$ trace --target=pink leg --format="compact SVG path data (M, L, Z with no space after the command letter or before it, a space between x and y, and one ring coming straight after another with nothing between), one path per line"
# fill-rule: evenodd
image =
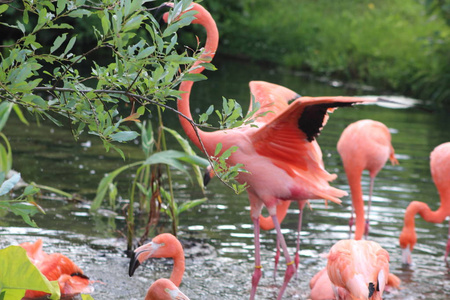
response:
M273 275L274 279L274 281L276 281L276 277L277 269L279 261L280 253L280 243L278 239L278 237L277 236L276 249L275 262Z
M252 278L252 288L250 298L252 300L255 298L256 290L260 279L262 275L262 269L260 257L260 234L259 215L258 218L251 218L253 219L254 229L254 234L255 256L255 269Z
M374 181L375 177L371 177L370 179L369 196L367 214L365 227L365 231L364 234L366 240L368 238L369 230L369 221L371 205L371 201L374 183Z
M284 255L287 263L287 268L285 272L284 282L283 283L282 287L281 287L278 295L277 300L281 300L283 294L286 289L289 282L296 270L295 269L294 261L292 261L288 252L286 243L283 234L282 236L280 225L277 217L274 211L271 215L280 243L280 245L283 250Z
M352 227L354 223L354 209L352 204L351 216L349 220L349 239L351 239L352 233Z
M300 259L299 255L300 249L300 238L301 234L302 220L303 208L299 203L299 218L298 223L297 240L297 244L295 258L294 258L296 269L296 279L298 276L298 268Z
M448 239L446 249L445 255L444 259L445 257L445 262L447 262L447 258L450 251L450 219L449 221L449 226Z

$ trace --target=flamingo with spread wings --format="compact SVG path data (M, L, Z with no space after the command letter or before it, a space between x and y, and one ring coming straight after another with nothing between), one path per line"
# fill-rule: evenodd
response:
M259 234L260 230L259 219L262 207L266 207L273 221L287 265L283 284L277 298L281 298L295 270L294 262L289 254L276 213L276 207L279 202L289 200L302 202L311 199L326 199L340 204L339 198L348 193L330 186L329 182L336 178L325 170L313 143L327 118L329 109L361 103L375 101L364 98L348 97L298 97L297 93L283 87L274 85L277 90L275 94L293 100L282 104L266 96L264 92L267 85L259 82L250 82L251 93L261 105L259 112L267 112L267 114L257 119L254 126L247 125L237 128L208 132L197 129L185 118L192 119L189 102L193 81L183 81L179 89L182 93L177 103L179 111L184 115L179 117L183 129L193 143L208 155L214 153L218 144L222 144L223 151L237 145L237 150L228 158L227 163L232 166L241 163L248 172L239 173L237 181L248 185L247 191L250 203L250 212L254 227L255 253L255 268L252 278L252 289L250 298L254 300L257 285L262 274L261 267ZM211 61L217 49L219 37L216 24L208 11L198 4L193 3L191 10L196 11L194 23L201 24L206 30L207 37L203 52L188 73L201 73L204 69L202 63ZM169 16L165 14L163 18L166 22Z

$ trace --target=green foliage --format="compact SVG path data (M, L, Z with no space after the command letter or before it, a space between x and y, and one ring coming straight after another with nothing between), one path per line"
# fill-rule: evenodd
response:
M0 298L3 299L14 300L23 298L25 294L26 290L42 291L50 294L50 299L60 299L60 289L57 281L50 281L31 263L26 254L26 252L21 246L11 246L0 250L0 264L2 267L0 270Z
M204 2L210 9L213 16L217 17L222 41L228 41L221 45L221 51L230 55L245 56L255 60L273 62L281 66L313 72L317 75L325 75L344 80L372 85L381 90L389 90L427 100L432 100L437 104L446 103L450 106L449 52L450 46L450 27L446 26L449 8L448 0L427 0L427 8L419 1L412 0L352 1L329 1L325 0L311 1L298 0L290 1L245 0L234 4L227 2ZM426 14L426 10L435 15Z
M29 225L33 227L37 227L37 224L30 217L39 211L43 212L42 208L32 200L32 196L38 193L40 189L32 185L28 185L24 190L21 195L15 198L11 199L7 196L21 179L20 173L15 173L10 179L5 180L5 172L0 172L1 185L0 188L0 210L3 210L11 212L20 217Z
M128 196L130 200L127 215L127 220L128 228L127 232L128 242L128 247L131 248L134 235L135 235L135 203L138 203L141 212L145 212L149 214L148 222L146 225L147 229L141 239L145 239L152 224L158 224L159 212L167 213L173 224L172 231L176 235L178 224L179 214L204 202L206 198L185 201L179 205L176 202L171 186L172 179L170 170L176 170L181 172L186 175L186 178L191 178L191 174L187 167L193 170L194 177L199 186L203 189L202 173L200 167L204 168L209 165L209 161L196 155L186 139L182 138L180 134L174 130L164 127L156 133L159 135L155 138L155 133L150 122L142 124L138 123L140 131L142 149L146 159L123 166L113 171L103 178L98 187L96 196L91 206L91 210L97 210L100 206L107 193L109 193L110 206L115 209L115 202L118 196L118 192L114 182L117 176L135 169L134 180ZM179 143L183 151L161 149L161 140L166 138L162 134L164 131L170 133ZM167 166L167 181L161 176L162 166Z
M58 125L62 125L61 118L69 119L74 136L78 137L84 131L100 137L104 142L106 149L113 149L124 155L114 142L125 142L137 137L137 132L126 125L127 115L135 113L118 108L124 104L139 104L139 113L135 118L152 109L151 105L163 105L171 99L178 99L179 91L175 89L182 80L186 80L188 68L197 58L187 56L187 53L177 54L174 49L177 39L176 30L189 24L193 19L193 12L187 12L180 17L176 14L187 9L191 1L186 0L175 3L177 13L172 11L169 17L170 25L163 30L144 4L148 1L140 0L125 0L112 6L109 0L89 2L80 0L75 2L28 1L18 2L2 5L0 10L5 14L22 12L13 23L0 23L14 31L21 31L21 37L5 47L5 51L0 56L0 95L1 99L20 105L30 112L41 118L49 119ZM76 23L80 19L93 25L91 29L96 40L88 50L79 51L77 31L71 24ZM101 60L87 61L94 55L105 57ZM90 75L85 71L86 66L90 66ZM44 43L51 36L52 43Z

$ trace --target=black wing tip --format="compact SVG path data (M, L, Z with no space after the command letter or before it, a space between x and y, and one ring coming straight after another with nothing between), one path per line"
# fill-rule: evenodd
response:
M298 120L298 128L305 133L309 142L311 142L317 138L323 126L323 122L328 109L328 108L345 107L351 106L358 102L334 102L330 103L326 103L313 105L305 107L304 111Z

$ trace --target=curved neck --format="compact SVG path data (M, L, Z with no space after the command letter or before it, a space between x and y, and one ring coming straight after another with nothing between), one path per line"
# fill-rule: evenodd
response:
M180 253L176 254L173 258L174 263L173 270L171 274L170 279L177 287L181 284L183 276L185 269L185 260L184 253L181 251Z
M405 227L415 229L415 223L414 219L416 214L419 214L425 221L435 223L440 223L444 221L446 217L450 214L450 203L445 202L441 200L441 205L436 211L432 211L426 203L421 202L417 201L412 201L408 206L405 213L404 223Z
M193 10L199 11L195 16L197 19L192 23L197 23L203 26L206 30L206 41L203 53L202 53L189 72L190 74L201 73L204 69L204 67L200 66L201 63L210 62L214 56L218 45L219 36L217 27L215 22L211 15L201 6L195 3ZM184 92L181 96L177 103L180 112L190 119L192 119L189 102L191 90L193 85L193 81L183 81L180 86L179 90ZM190 140L194 143L201 149L200 143L193 127L189 121L182 116L179 116L180 121L183 128ZM201 135L203 132L199 130Z
M356 170L353 168L347 171L347 168L346 171L348 180L351 192L352 204L356 216L355 225L356 229L355 230L355 235L354 239L358 240L362 239L364 233L365 227L365 221L364 208L363 195L362 191L361 182L362 170L360 171Z

